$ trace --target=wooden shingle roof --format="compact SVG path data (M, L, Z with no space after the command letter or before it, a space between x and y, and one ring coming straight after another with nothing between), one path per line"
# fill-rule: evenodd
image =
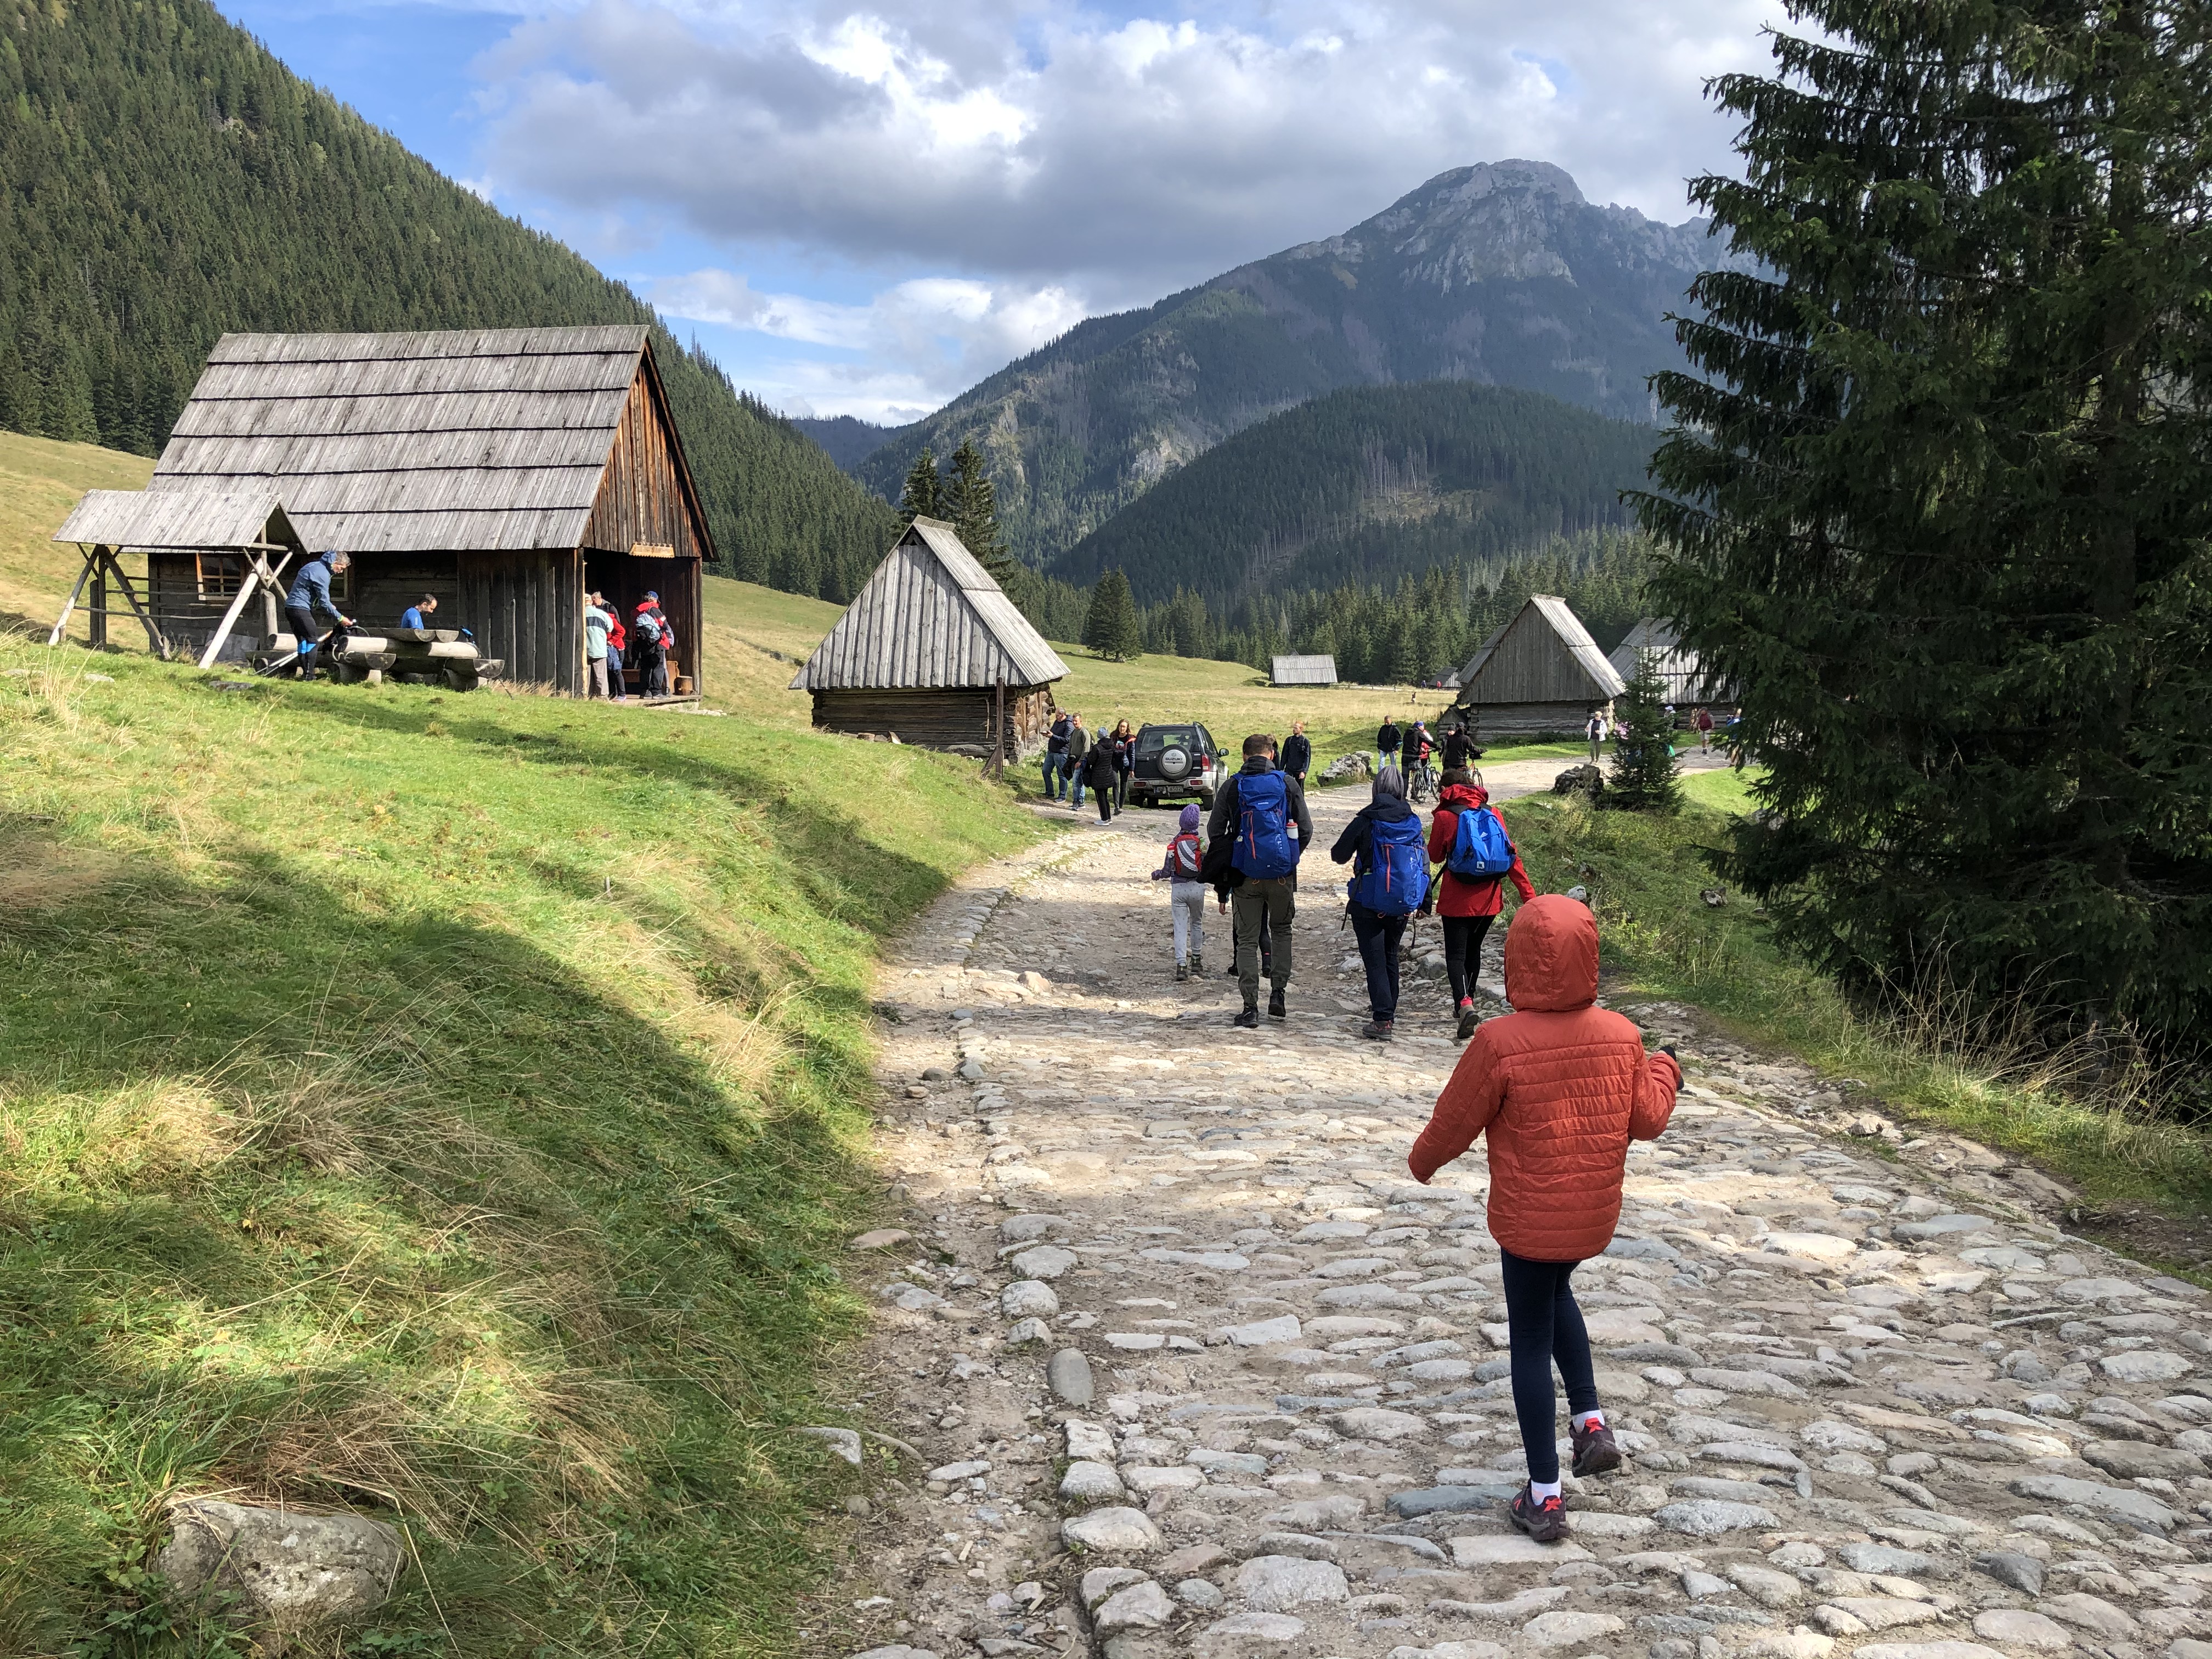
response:
M1729 698L1729 688L1705 670L1698 655L1682 646L1674 623L1662 618L1647 617L1638 621L1608 659L1623 680L1632 678L1642 666L1649 665L1664 685L1668 700L1674 702L1703 702Z
M1626 690L1625 684L1563 598L1536 594L1504 625L1494 632L1473 655L1462 673L1459 702L1468 705L1610 700Z
M356 552L528 550L579 545L647 340L643 324L552 328L370 333L227 334L217 343L161 458L150 488L274 489L307 545Z
M192 551L235 550L266 545L299 546L298 541L274 492L246 488L239 489L89 490L52 540L137 550Z
M951 524L917 517L789 685L796 690L1030 687L1056 681L1067 673L1066 666L963 544Z

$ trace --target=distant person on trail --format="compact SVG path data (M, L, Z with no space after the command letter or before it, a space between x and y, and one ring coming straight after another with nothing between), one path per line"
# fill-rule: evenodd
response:
M403 612L399 625L403 630L428 630L434 625L431 619L438 606L438 602L434 595L426 594L414 605Z
M1081 781L1087 781L1093 793L1102 824L1110 822L1114 813L1118 765L1115 744L1110 737L1102 737L1091 744L1085 761Z
M1403 775L1395 767L1384 769L1374 781L1370 802L1351 820L1331 849L1333 861L1353 864L1353 878L1348 884L1347 911L1365 969L1371 1018L1360 1035L1375 1041L1390 1041L1399 994L1399 951L1408 918L1424 904L1431 884L1419 817L1407 803Z
M1699 737L1700 753L1710 753L1715 724L1710 708L1700 705L1694 718L1694 725Z
M1206 887L1202 877L1205 860L1200 834L1200 808L1194 802L1182 807L1176 832L1169 842L1161 867L1152 873L1152 880L1169 880L1172 916L1176 981L1181 982L1202 975L1203 916Z
M1394 718L1387 715L1376 736L1376 772L1378 775L1384 767L1395 764L1402 742L1402 734Z
M1591 714L1586 728L1586 735L1590 744L1590 763L1596 765L1601 758L1601 745L1607 735L1607 721L1603 710L1595 710Z
M1056 801L1065 799L1069 773L1067 753L1071 719L1066 712L1060 710L1049 728L1042 764L1044 791L1046 799Z
M627 644L627 633L617 606L608 605L603 594L594 592L594 602L608 612L611 621L608 639L608 679L613 701L627 701L627 693L624 675L624 660Z
M583 616L587 677L586 699L595 695L603 699L609 696L607 663L608 641L614 618L599 605L598 593L586 596Z
M1079 811L1083 804L1085 784L1085 774L1088 756L1093 742L1091 734L1085 727L1080 713L1071 714L1066 745L1066 770L1072 784L1069 804Z
M1300 720L1293 724L1291 735L1284 744L1281 755L1281 769L1295 780L1303 790L1311 765L1312 748L1310 740L1306 735L1306 722Z
M296 641L296 666L306 678L313 678L319 615L328 615L336 624L333 633L352 628L353 621L337 611L331 592L333 575L350 568L350 556L337 550L327 550L307 560L296 572L286 592L285 617Z
M1515 1012L1484 1024L1464 1051L1408 1158L1409 1172L1423 1184L1488 1133L1489 1230L1501 1248L1513 1397L1526 1455L1529 1481L1508 1508L1510 1522L1538 1542L1559 1542L1568 1533L1556 1448L1553 1364L1566 1383L1574 1473L1583 1479L1619 1468L1620 1455L1599 1402L1587 1328L1570 1283L1575 1267L1607 1248L1620 1215L1626 1154L1631 1139L1656 1139L1667 1127L1683 1076L1670 1048L1647 1054L1639 1029L1624 1016L1596 1008L1600 941L1595 915L1577 901L1550 894L1522 905L1509 929L1505 948L1506 990Z
M1428 836L1427 855L1431 863L1443 866L1423 908L1441 910L1447 971L1458 1021L1457 1038L1464 1042L1474 1035L1479 1022L1473 998L1484 938L1503 908L1503 882L1509 876L1524 905L1536 894L1497 811L1489 805L1486 790L1470 769L1447 769Z
M1244 1006L1233 1023L1246 1029L1257 1027L1261 925L1264 918L1272 935L1270 1018L1286 1018L1285 989L1292 967L1297 862L1316 834L1302 788L1274 765L1275 740L1265 734L1253 734L1243 744L1243 766L1218 790L1208 826L1208 838L1234 837L1231 864L1243 879L1233 890L1237 967Z
M1123 719L1118 722L1113 732L1112 742L1115 769L1114 793L1115 811L1126 810L1127 792L1135 762L1136 740L1129 720Z
M636 652L635 659L642 675L641 690L644 696L666 696L668 690L666 660L669 635L656 592L648 591L637 608L629 631Z

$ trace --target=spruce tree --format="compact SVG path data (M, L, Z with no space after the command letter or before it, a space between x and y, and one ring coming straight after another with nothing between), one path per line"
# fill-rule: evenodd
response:
M1615 744L1607 803L1633 810L1671 813L1680 811L1682 797L1673 755L1674 724L1666 709L1666 687L1646 659L1613 705L1619 728Z
M1096 586L1084 626L1082 642L1100 655L1120 662L1142 655L1142 628L1125 574L1118 568L1103 573Z
M2204 8L2172 0L2116 0L2112 5L1792 0L1807 38L1777 37L1775 75L1723 77L1717 100L1742 119L1743 179L1702 178L1692 194L1733 242L1732 269L1702 276L1678 331L1698 373L1658 375L1654 388L1675 418L1640 510L1668 550L1651 590L1690 647L1737 687L1764 813L1739 830L1723 866L1765 904L1784 937L1859 982L1909 986L1931 969L1984 995L2024 994L2059 1021L2122 1018L2177 1052L2212 1042L2212 760L2202 732L2212 699L2212 502L2202 465L2212 446L2203 297L2212 287L2201 205L2212 192L2212 152L2200 131L2212 73Z
M963 544L999 585L1010 594L1018 594L1026 586L1027 571L1009 553L999 522L994 490L983 455L965 439L951 458L951 472L940 497L945 516L952 522Z
M943 519L944 485L934 455L926 447L917 456L907 475L898 511L903 520L910 526L916 517Z

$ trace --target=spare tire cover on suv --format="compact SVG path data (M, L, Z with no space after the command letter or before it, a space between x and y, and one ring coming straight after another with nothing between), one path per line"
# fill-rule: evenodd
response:
M1186 778L1193 770L1193 759L1188 750L1182 743L1171 741L1159 754L1156 762L1159 774L1164 780L1172 782L1180 781Z

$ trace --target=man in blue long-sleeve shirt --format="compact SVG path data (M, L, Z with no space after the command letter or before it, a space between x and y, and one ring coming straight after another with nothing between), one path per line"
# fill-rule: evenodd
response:
M312 674L312 651L318 633L318 613L329 615L340 628L349 628L353 622L337 610L331 594L332 575L349 568L349 555L331 549L304 562L296 573L287 592L285 615L301 652L301 666Z

